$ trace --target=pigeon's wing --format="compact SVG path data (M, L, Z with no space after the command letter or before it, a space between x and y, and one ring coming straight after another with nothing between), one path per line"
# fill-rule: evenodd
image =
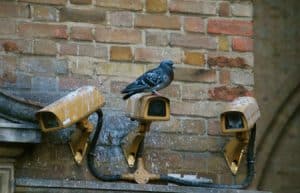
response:
M154 87L162 81L162 73L163 73L162 69L158 68L157 68L146 72L146 73L139 77L133 82L126 87L126 88L121 91L122 93L137 92L141 92L149 90Z

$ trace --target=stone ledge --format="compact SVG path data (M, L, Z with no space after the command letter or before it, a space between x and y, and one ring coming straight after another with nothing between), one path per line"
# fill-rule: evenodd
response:
M168 185L161 185L145 184L145 185L130 183L126 183L122 182L118 183L112 183L97 181L86 181L64 180L53 180L43 179L22 178L18 178L16 181L16 193L20 193L27 192L25 193L42 192L48 192L48 191L52 193L57 192L90 192L120 192L127 193L131 192L142 193L153 192L184 193L208 193L206 192L215 193L270 193L270 192L250 190L226 189L220 189L197 187L182 186Z

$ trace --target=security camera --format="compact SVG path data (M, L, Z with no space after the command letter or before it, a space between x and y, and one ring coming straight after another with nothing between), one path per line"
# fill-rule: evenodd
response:
M226 161L230 168L232 173L236 174L238 170L244 154L246 151L249 140L249 134L250 130L254 128L257 121L260 116L259 108L255 98L251 97L239 97L227 105L225 109L221 115L221 129L223 133L235 133L235 138L232 139L226 144L224 153Z
M104 99L100 92L96 87L90 86L84 86L71 93L40 110L36 112L36 117L39 123L40 127L43 132L49 132L58 130L66 128L74 124L76 124L77 129L72 133L71 139L69 143L76 163L80 164L85 154L87 147L87 141L89 136L93 129L93 125L89 122L88 117L94 112L101 108L105 104Z
M145 134L150 128L152 121L168 121L170 118L170 102L168 98L161 96L150 94L142 93L131 96L127 101L126 115L133 120L138 120L139 124L138 128L129 133L122 141L122 148L128 163L129 167L133 167L135 165L138 149L143 140L144 140Z

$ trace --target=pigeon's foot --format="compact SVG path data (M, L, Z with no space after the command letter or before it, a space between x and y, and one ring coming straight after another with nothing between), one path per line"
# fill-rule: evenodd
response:
M153 89L152 93L159 96L164 96L158 92L154 90Z

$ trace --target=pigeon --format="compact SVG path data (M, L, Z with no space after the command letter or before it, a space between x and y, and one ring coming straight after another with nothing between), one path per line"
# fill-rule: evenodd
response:
M151 92L161 96L157 91L166 87L172 82L174 75L173 68L173 62L170 60L163 60L158 67L148 71L143 74L121 91L122 94L126 94L123 97L124 101L130 97L135 94L143 92Z

